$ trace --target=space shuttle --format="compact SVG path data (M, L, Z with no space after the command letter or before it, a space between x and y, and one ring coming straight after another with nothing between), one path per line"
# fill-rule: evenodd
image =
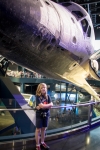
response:
M99 52L94 53L94 44L95 38L94 31L91 19L89 15L84 8L77 4L73 2L64 3L58 4L50 0L0 0L0 55L1 55L9 60L14 62L24 67L35 71L48 77L67 82L70 82L84 89L93 96L96 100L100 100L100 99L94 89L90 86L86 80L89 75L96 80L100 80L100 79L97 73L98 69L98 64L96 59L99 54Z

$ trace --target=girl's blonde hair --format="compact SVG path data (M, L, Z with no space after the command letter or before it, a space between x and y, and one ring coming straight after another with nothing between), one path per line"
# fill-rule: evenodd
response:
M44 95L45 98L48 99L47 92L47 85L44 83L40 83L37 88L36 93L36 95L41 97L42 96L41 89L44 87L46 87L46 93Z

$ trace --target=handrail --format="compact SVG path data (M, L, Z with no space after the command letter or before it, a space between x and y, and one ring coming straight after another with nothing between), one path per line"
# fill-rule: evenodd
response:
M84 104L79 103L77 104L73 104L69 106L65 105L67 106L54 106L50 108L52 109L65 108L73 107L86 106L87 106L100 103L99 101L95 102L96 101L92 101ZM0 111L15 111L28 110L36 110L36 108L23 108L25 109L20 108L6 109L0 108Z

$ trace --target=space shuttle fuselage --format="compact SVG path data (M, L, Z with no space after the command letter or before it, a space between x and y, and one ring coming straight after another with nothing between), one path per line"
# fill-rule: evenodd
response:
M60 5L49 0L15 0L17 1L11 0L0 0L0 54L8 59L17 63L25 67L50 77L53 78L71 82L85 89L97 99L99 99L96 92L90 87L85 79L89 74L91 69L89 57L94 53L94 47L93 45L95 40L93 27L92 22L89 15L81 6L77 4L72 2L68 3L63 3ZM94 78L98 80L98 77L92 69L91 73Z

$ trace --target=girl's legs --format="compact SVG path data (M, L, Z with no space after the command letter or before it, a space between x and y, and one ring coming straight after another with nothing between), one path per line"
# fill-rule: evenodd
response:
M44 127L42 127L41 130L41 143L44 143L45 136L45 132L46 128Z
M44 142L45 138L45 132L46 128L44 127L42 127L41 130L41 146L40 144L41 148L42 149L49 150L50 147Z
M36 128L35 135L36 145L40 145L40 134L41 128Z

